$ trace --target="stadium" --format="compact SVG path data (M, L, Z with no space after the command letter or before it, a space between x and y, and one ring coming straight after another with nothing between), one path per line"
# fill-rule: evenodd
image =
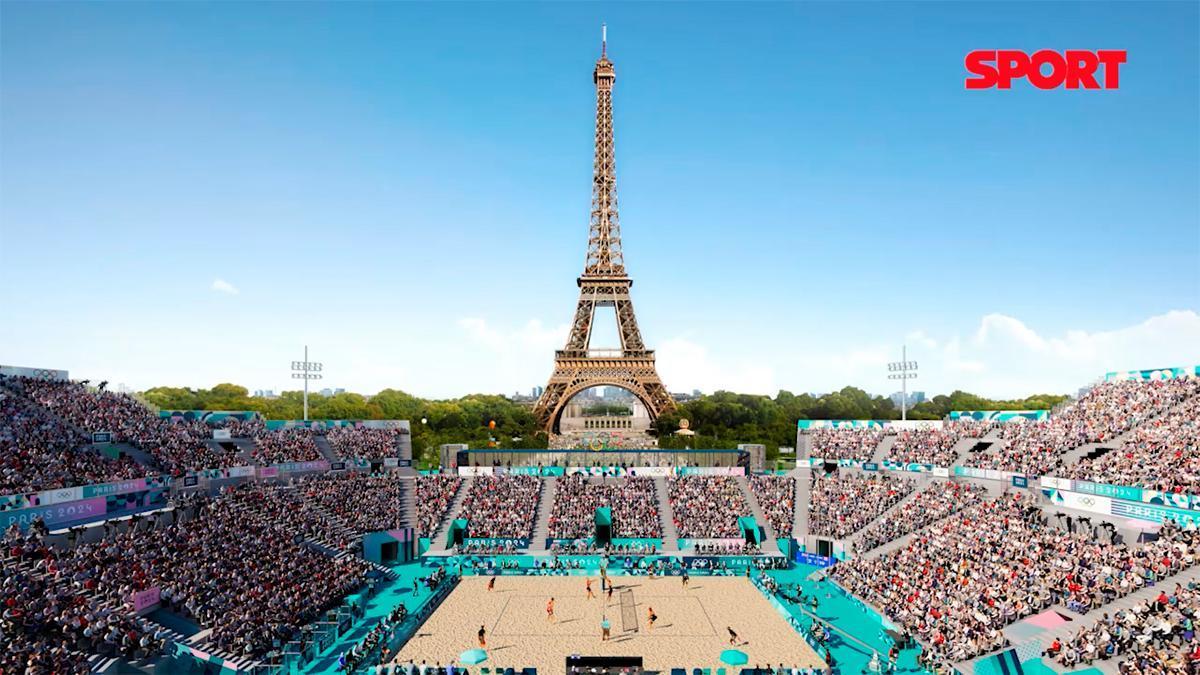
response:
M1200 365L1147 363L1147 369L1101 372L1046 408L957 409L923 419L830 419L786 418L789 448L770 447L754 436L713 448L680 412L683 398L669 393L634 311L617 214L613 104L616 73L605 35L591 75L595 98L592 196L585 262L565 346L544 357L550 378L522 408L524 431L482 412L471 422L482 441L437 436L437 445L414 449L414 437L432 438L441 419L389 418L379 400L370 419L310 416L308 386L323 367L306 356L292 367L304 384L303 413L290 418L199 402L194 392L124 392L46 362L0 366L0 524L4 525L0 675L110 673L258 675L592 675L818 675L880 673L966 673L990 675L1194 673L1200 660ZM597 310L614 312L619 346L600 350L591 343ZM902 380L916 367L906 357L893 368ZM218 400L244 400L244 389Z
M940 421L801 421L795 469L765 470L753 451L511 450L489 463L489 453L444 447L445 465L414 469L407 421L262 421L253 414L153 411L135 398L70 381L66 372L5 367L0 385L4 448L5 659L39 664L54 672L250 672L391 672L425 668L513 672L734 671L744 669L1004 672L1112 667L1151 654L1177 664L1187 657L1195 595L1200 372L1196 367L1110 373L1080 397L1053 411L960 411ZM612 454L641 461L595 464Z

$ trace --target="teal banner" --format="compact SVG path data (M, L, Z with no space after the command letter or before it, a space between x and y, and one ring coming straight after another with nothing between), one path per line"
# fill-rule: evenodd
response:
M1159 523L1170 519L1186 529L1194 529L1200 526L1200 512L1183 510L1170 507L1147 504L1141 504L1119 501L1114 501L1111 505L1111 515Z
M1120 380L1147 380L1176 379L1194 375L1200 376L1200 365L1192 367L1176 367L1142 370L1108 372L1105 376L1105 381Z
M1108 497L1125 500L1139 502L1143 501L1143 489L1135 487L1118 486L1082 481L1074 481L1074 491L1082 493Z
M840 429L844 428L883 429L886 420L799 420L797 424L799 429L804 430L836 428Z
M978 421L1007 422L1018 420L1040 421L1049 418L1049 410L1012 410L1008 411L986 410L976 410L974 411L951 411L948 416L952 422L966 419Z

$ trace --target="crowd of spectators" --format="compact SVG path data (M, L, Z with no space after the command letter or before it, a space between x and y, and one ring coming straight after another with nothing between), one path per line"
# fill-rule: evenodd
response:
M248 419L242 419L238 417L230 416L221 421L221 427L229 431L231 437L252 439L265 433L266 429L265 421L261 418L257 417L252 417Z
M1003 449L997 446L970 461L972 466L1040 475L1054 475L1062 472L1062 454L1083 444L1108 441L1151 419L1187 399L1200 395L1200 377L1167 380L1124 380L1101 383L1064 410L1042 421L1006 423L1002 428L1001 438L1007 442Z
M457 476L450 475L432 474L415 477L415 499L417 510L417 527L418 537L428 538L434 536L451 505L461 486L463 480Z
M879 472L860 474L837 474L815 477L810 498L810 530L812 534L837 538L844 538L858 531L908 495L915 487L915 483L910 479Z
M527 538L531 536L542 485L541 480L535 476L515 475L489 476L477 476L473 481L463 503L462 511L470 521L469 536L473 538Z
M15 377L4 379L6 388L27 398L87 433L112 432L117 442L127 442L152 455L165 471L178 475L187 470L228 467L238 465L238 456L205 442L211 437L211 430L201 422L160 418L132 396L101 390L91 391L82 383Z
M911 500L869 527L854 544L859 552L865 552L921 529L966 508L979 504L986 498L986 489L979 485L949 481L934 481Z
M343 528L342 544L346 546L358 541L361 534L399 528L402 524L403 484L397 477L385 474L373 475L355 472L318 475L304 480L298 484L298 489L304 502L315 505L322 511L335 519Z
M941 428L924 428L899 430L886 458L890 462L929 464L941 467L948 467L955 463L957 456L953 451L954 446L963 438L981 438L995 427L995 422L964 419L945 423Z
M735 478L727 476L685 476L668 478L668 498L672 509L674 522L679 537L699 539L735 538L741 535L737 521L739 517L750 515L751 511L743 493Z
M399 429L386 429L359 427L334 427L327 432L326 437L338 458L353 458L379 461L386 458L399 457L398 445L401 433Z
M119 595L103 592L97 579L102 561L60 552L44 543L45 529L38 522L25 533L13 526L4 535L0 582L0 672L73 674L90 672L89 654L134 660L154 657L164 645L163 636L146 631Z
M1084 458L1067 470L1068 477L1115 485L1132 486L1170 492L1200 493L1200 396L1194 396L1165 414L1141 424L1121 446L1093 460Z
M261 494L260 513L305 539L337 551L356 551L362 534L401 527L402 482L392 477L354 472L304 476L285 484L260 483L243 486L241 490Z
M1118 610L1110 616L1107 612L1091 626L1085 626L1065 641L1055 640L1046 651L1046 655L1057 660L1067 669L1073 669L1097 660L1122 659L1120 671L1124 673L1192 673L1200 659L1200 646L1195 642L1197 621L1200 617L1200 591L1193 580L1185 586L1176 583L1172 591L1161 590L1156 598L1144 600L1128 608Z
M966 509L917 534L905 547L872 559L860 558L836 564L831 573L844 588L876 606L908 630L923 639L932 661L948 663L969 659L1007 645L1002 627L1059 603L1081 614L1158 581L1194 564L1200 541L1200 533L1165 527L1159 539L1135 548L1097 541L1048 526L1043 515L1029 496L1005 495Z
M612 509L612 537L647 538L660 538L662 533L655 486L652 478L593 478L583 474L576 474L557 478L555 499L549 521L549 537L559 539L574 539L590 537L595 529L594 520L595 510L604 506Z
M140 477L150 473L129 458L111 459L89 448L89 439L30 401L0 391L0 495L38 491Z
M827 460L836 459L844 459L862 461L870 460L879 444L883 439L884 433L881 428L847 427L843 428L822 428L809 431L811 442L810 456Z
M401 627L408 617L408 610L404 604L400 603L388 616L382 619L360 640L347 651L340 655L338 660L339 670L348 673L353 673L374 662L378 662ZM374 671L378 673L380 669L377 664Z
M791 477L771 475L753 475L750 479L750 487L776 536L781 537L791 537L795 516L795 481Z
M290 427L270 431L264 430L254 439L255 443L252 455L256 463L264 466L278 463L320 460L322 457L314 439L314 430L302 427Z
M164 605L212 630L210 640L216 647L238 655L261 656L278 640L284 642L363 583L367 567L360 559L350 556L335 560L297 541L298 517L287 517L286 502L277 498L275 489L246 485L224 490L216 499L200 498L194 506L195 514L163 528L112 534L101 542L77 546L76 556L96 562L94 571L101 586L121 588L123 592L158 585Z

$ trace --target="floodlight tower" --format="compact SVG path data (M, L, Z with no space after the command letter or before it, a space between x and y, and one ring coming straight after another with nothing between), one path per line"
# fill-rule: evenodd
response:
M902 398L901 402L902 414L902 420L906 420L907 400L907 380L916 378L918 366L917 362L907 360L906 349L906 345L902 345L902 360L898 362L892 362L888 364L888 370L892 372L888 377L894 380L900 380L902 383Z
M304 379L303 407L303 414L305 422L309 419L308 392L308 381L322 379L322 372L323 364L318 362L310 362L308 359L308 348L306 344L304 348L304 361L292 361L292 375L293 379Z

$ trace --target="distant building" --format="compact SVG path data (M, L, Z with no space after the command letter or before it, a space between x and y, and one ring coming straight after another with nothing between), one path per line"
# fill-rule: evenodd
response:
M279 397L274 390L255 390L252 396L258 398L271 399L275 399Z
M531 390L530 398L536 399L541 397L544 392L544 387L540 386L534 386Z
M921 391L908 392L906 407L911 407L926 401L926 397L925 392ZM895 392L888 397L896 407L900 407L905 398L903 392Z

